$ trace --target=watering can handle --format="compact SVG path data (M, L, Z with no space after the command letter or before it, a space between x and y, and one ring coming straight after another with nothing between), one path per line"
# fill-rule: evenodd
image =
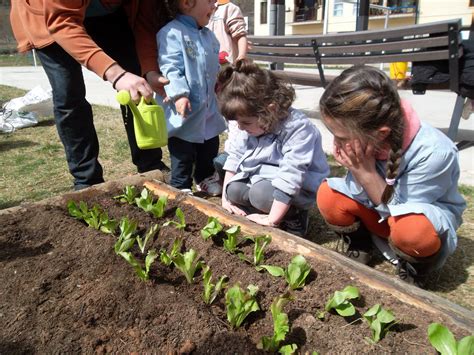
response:
M134 116L138 117L142 117L137 107L131 98L130 93L126 90L121 90L117 93L116 97L117 101L122 105L126 106L127 105L131 110Z

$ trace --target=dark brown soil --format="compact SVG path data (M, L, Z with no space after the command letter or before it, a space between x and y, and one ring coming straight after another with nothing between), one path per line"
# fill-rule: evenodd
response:
M244 353L258 353L256 345L263 335L272 336L273 324L269 307L275 297L285 292L286 284L284 280L256 270L250 265L224 251L219 239L204 241L198 232L207 223L207 216L188 206L180 206L185 212L187 226L183 236L185 249L194 248L211 269L214 276L229 275L229 285L239 282L245 289L250 283L259 286L258 302L262 310L250 315L240 329L232 330L227 324L223 295L210 307L202 301L202 276L198 275L194 284L188 284L179 270L165 266L158 261L152 265L151 280L146 283L140 280L125 260L115 254L113 248L115 237L96 231L69 216L65 206L45 205L31 205L16 213L0 215L1 234L0 239L0 354L53 353L211 353L215 354ZM316 351L322 354L375 353L436 354L427 339L427 326L433 322L440 322L449 327L458 338L468 334L447 320L399 301L389 294L377 291L354 280L338 266L310 259L312 267L307 286L295 292L295 299L284 308L290 319L290 331L285 344L297 343L300 353ZM175 203L170 201L164 219L157 220L136 207L114 201L111 197L120 191L110 193L99 193L86 202L90 205L97 203L116 219L126 216L139 222L139 228L143 231L153 223L161 223L174 217ZM370 331L366 322L357 319L376 302L392 310L399 322L387 336L377 344L369 343ZM358 314L348 319L328 313L323 321L317 318L329 297L337 290L341 290L348 285L358 286L363 299L355 302ZM179 233L173 226L162 228L150 247L159 250L170 246ZM266 264L286 266L294 255L289 255L271 244L266 253ZM241 247L246 254L251 255L252 244ZM134 246L133 252L137 258L142 259L138 246Z

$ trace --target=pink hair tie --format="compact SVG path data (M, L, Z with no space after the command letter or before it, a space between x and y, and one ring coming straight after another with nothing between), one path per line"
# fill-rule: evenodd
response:
M385 180L387 184L387 185L392 186L395 184L396 180L397 179L390 179L386 178Z

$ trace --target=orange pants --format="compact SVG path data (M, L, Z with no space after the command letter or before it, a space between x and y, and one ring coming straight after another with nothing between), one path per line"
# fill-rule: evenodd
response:
M408 214L394 217L390 217L379 224L380 215L374 210L369 208L339 192L332 190L326 182L323 182L318 190L317 199L317 204L320 212L326 221L330 224L341 226L349 226L358 220L365 225L368 230L380 237L387 239L390 237L392 243L399 249L410 256L417 257L427 257L437 253L441 246L441 242L439 237L431 222L422 214Z

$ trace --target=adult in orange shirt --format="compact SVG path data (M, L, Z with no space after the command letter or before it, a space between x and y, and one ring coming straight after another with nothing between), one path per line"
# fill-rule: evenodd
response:
M90 106L85 97L85 88L81 64L105 80L110 82L116 90L128 90L135 102L142 96L150 99L155 91L163 94L163 85L168 83L159 73L155 35L159 27L159 15L163 1L152 0L31 0L27 1L13 1L10 16L12 28L18 44L18 51L23 52L35 48L52 87L55 119L58 132L65 149L69 169L74 178L74 188L78 190L104 181L102 167L98 160L99 144L93 121L93 114ZM132 160L140 173L155 169L164 170L168 169L162 161L162 149L140 150L137 146L134 131L132 114L128 108L122 107L122 114L131 150Z

